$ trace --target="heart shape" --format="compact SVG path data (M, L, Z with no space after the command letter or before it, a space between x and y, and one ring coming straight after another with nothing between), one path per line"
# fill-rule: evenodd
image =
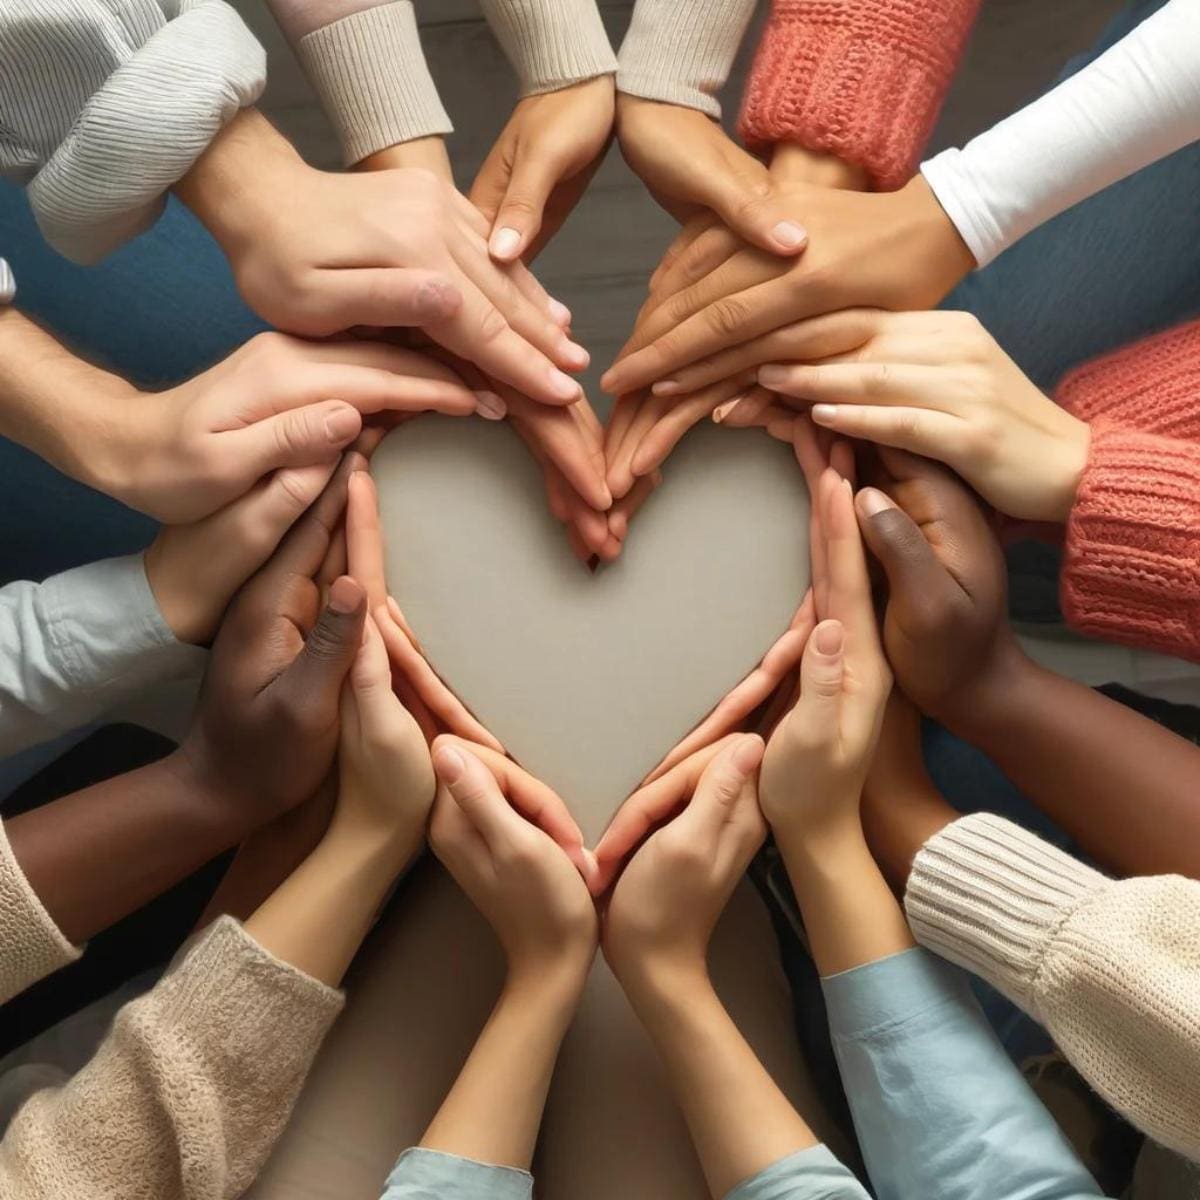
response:
M374 456L371 470L378 486L389 585L437 672L520 763L564 796L592 845L619 804L668 750L755 665L789 621L809 582L807 491L790 449L753 431L697 430L675 451L670 482L650 499L620 560L591 574L572 557L545 504L540 473L517 437L504 426L426 416L388 435Z

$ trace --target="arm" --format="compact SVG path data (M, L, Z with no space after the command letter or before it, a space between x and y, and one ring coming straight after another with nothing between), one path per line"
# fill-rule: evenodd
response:
M15 0L0 20L0 57L6 64L5 81L0 86L0 171L25 183L41 230L58 251L79 262L93 262L152 224L161 210L165 192L186 173L212 139L241 108L255 102L265 83L265 53L232 7L214 0L138 0L125 6L124 20L115 21L108 5L91 0L62 0L50 6L31 0ZM162 104L163 79L171 80L172 104Z
M899 6L880 0L825 0L774 0L746 87L739 129L748 146L757 150L790 143L835 156L862 169L876 190L891 190L904 184L911 176L960 61L979 6L979 0L924 0Z
M818 615L824 618L813 633L802 662L799 700L771 737L762 770L762 804L784 857L823 983L835 1051L869 1173L882 1200L933 1194L953 1200L980 1195L1051 1200L1101 1196L1063 1135L996 1040L962 979L915 948L901 911L867 849L859 813L860 795L877 738L890 681L874 617L865 558L849 489L828 470L818 490L820 541L814 553Z
M1197 47L1200 43L1200 13L1190 0L1171 0L1105 53L1040 98L968 143L962 150L947 150L922 164L921 171L981 267L1030 231L1082 200L1200 137L1200 74L1197 70Z

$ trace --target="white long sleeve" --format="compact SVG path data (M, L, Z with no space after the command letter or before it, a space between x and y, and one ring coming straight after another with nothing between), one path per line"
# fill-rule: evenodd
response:
M1114 46L1053 90L969 142L964 148L944 151L921 165L921 172L981 267L1036 227L1102 189L1200 138L1200 0L1171 0Z
M7 755L87 723L150 686L171 679L199 676L208 655L202 649L178 642L162 616L147 579L141 555L100 561L53 576L42 583L16 582L0 588L0 755Z
M233 8L221 0L5 0L0 6L0 172L26 185L35 216L46 239L65 256L80 262L93 262L151 225L163 207L165 192L183 176L227 122L262 93L266 70L265 53Z

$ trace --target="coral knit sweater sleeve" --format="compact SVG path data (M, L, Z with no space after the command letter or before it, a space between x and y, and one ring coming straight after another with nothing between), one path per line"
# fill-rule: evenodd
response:
M1063 612L1070 625L1097 637L1200 660L1200 320L1170 329L1086 364L1065 377L1055 397L1069 411L1092 425L1090 453L1067 524L1060 589Z
M783 140L835 155L866 170L873 186L881 191L899 187L911 177L961 58L981 0L774 0L746 88L739 130L747 144L758 151Z

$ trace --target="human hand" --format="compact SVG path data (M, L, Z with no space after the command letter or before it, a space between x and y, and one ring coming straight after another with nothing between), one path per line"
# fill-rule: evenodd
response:
M383 640L370 614L365 617L364 637L342 691L338 764L341 782L328 836L344 837L356 842L387 847L394 863L404 865L413 859L423 842L436 787L429 749L418 725L393 692L391 667Z
M611 137L615 106L615 87L612 75L604 75L546 93L528 96L519 101L476 177L468 197L487 219L490 230L488 245L493 258L504 263L535 256L560 227L582 195L603 158Z
M214 644L193 721L176 758L198 792L209 797L215 812L248 832L314 795L331 766L339 735L339 701L342 685L361 644L365 602L363 588L344 575L333 582L323 609L318 581L344 508L348 475L362 458L350 454L308 512L295 524L266 565L243 587L231 606Z
M779 843L786 848L858 822L860 798L880 729L891 678L880 641L873 609L865 554L855 514L850 482L828 467L813 495L822 544L814 555L814 577L819 555L822 580L814 585L819 622L803 651L797 700L770 736L761 772L761 800L764 813Z
M701 384L709 370L735 375L758 362L757 381L771 392L810 404L813 422L836 433L906 450L947 463L996 508L1018 519L1063 523L1069 515L1088 456L1091 429L1036 388L971 314L954 312L891 313L878 310L846 310L791 325L717 356L698 373Z
M626 990L637 990L645 979L665 973L693 978L706 975L707 946L716 922L765 837L766 826L759 808L755 775L763 755L763 740L755 735L736 735L710 756L698 775L690 761L681 764L679 780L693 786L680 800L687 803L680 813L650 836L633 857L616 883L604 916L602 941L605 957Z
M750 246L731 252L727 230L717 227L700 235L653 282L653 307L643 313L630 340L601 382L606 390L621 396L652 385L657 396L681 396L673 374L690 364L802 318L841 308L866 305L894 309L929 308L975 265L958 233L919 175L899 192L866 193L794 183L777 182L776 191L788 210L802 216L809 233L809 246L800 258L781 258Z
M588 353L565 334L560 312L523 264L496 264L487 253L487 221L447 180L423 169L404 168L335 175L311 169L257 114L247 112L231 123L178 188L183 199L198 213L229 257L241 292L264 319L289 331L320 338L355 326L418 326L433 340L537 400L549 404L570 404L580 396L580 386L565 371L585 368Z
M1026 661L1007 621L1006 566L999 546L974 496L941 465L887 448L879 454L888 476L887 491L864 487L855 500L864 540L888 577L888 599L883 622L883 642L898 685L920 710L953 729L971 714L979 715L986 709L988 696L998 694L1012 683L1012 673Z
M191 522L215 512L248 492L273 470L334 464L360 431L364 416L437 411L458 417L477 412L493 420L504 415L503 403L489 391L472 391L453 370L427 355L387 344L356 340L316 343L276 333L258 335L216 366L175 387L153 395L131 392L114 407L116 435L110 446L100 446L95 465L95 486L134 508L169 523Z
M430 829L430 840L435 853L495 930L507 958L510 983L519 978L544 984L547 979L566 976L581 986L596 951L598 927L597 914L583 876L546 827L547 819L570 820L560 798L509 761L462 740L446 737L435 742L433 760L439 783Z
M621 93L617 94L616 123L619 146L628 165L641 178L656 201L681 223L701 212L709 214L706 220L719 220L752 245L774 255L795 256L806 246L805 227L781 197L767 168L729 138L718 123L694 108L657 102Z

